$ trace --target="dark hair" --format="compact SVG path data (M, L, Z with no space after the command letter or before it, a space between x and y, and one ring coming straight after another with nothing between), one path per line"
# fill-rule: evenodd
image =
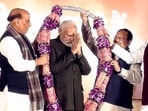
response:
M29 13L27 10L19 8L15 8L11 10L7 18L8 21L10 22L14 20L16 18L20 18L21 20L22 16L22 13L25 13L23 12L28 13Z
M116 32L118 33L120 31L125 31L129 34L127 36L129 37L127 38L129 42L130 41L133 39L133 35L131 31L129 29L125 28L122 29L120 29Z
M18 13L19 14L9 15L7 19L9 22L10 22L14 20L16 18L22 18L22 15Z
M128 36L127 40L130 41L133 39L133 35L131 31L129 29L125 28L121 29L120 28L117 32L118 34L119 31L123 31L127 32L127 38ZM129 50L129 47L127 46L126 50ZM115 44L116 42L116 40L114 39Z

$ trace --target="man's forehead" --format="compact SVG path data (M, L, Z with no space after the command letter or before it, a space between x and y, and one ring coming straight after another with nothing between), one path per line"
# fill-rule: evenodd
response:
M64 31L69 34L72 33L76 33L77 32L76 28L72 27L74 28L68 28Z
M128 32L124 31L120 31L118 32L117 32L116 36L127 36L128 34Z

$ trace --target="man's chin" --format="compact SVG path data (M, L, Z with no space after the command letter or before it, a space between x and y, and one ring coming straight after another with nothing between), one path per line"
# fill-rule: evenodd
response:
M71 47L73 45L71 44L65 44L67 47Z
M73 45L71 44L66 45L69 47L70 47Z

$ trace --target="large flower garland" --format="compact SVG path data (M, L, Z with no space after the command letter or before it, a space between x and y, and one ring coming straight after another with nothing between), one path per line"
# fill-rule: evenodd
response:
M53 7L51 11L51 14L45 18L45 19L42 26L41 27L37 37L38 45L38 50L40 54L41 55L45 54L49 54L50 57L51 48L50 50L50 31L57 28L58 26L59 28L59 22L60 22L59 18L62 14L62 8L57 5ZM50 73L50 69L49 64L45 64L46 65L43 65L42 69L44 70L42 71L43 77L43 82L45 90L44 95L45 93L45 99L47 102L46 107L45 105L45 110L48 111L62 111L62 109L60 105L57 97L55 91L54 87L53 76L51 72Z
M107 31L104 26L104 22L103 22L102 18L98 18L100 17L94 19L94 23L93 28L97 30L98 37L97 40L98 54L99 62L98 66L97 75L95 83L94 88L90 91L88 100L87 101L85 104L85 106L84 111L96 111L96 110L101 102L102 102L105 96L106 88L107 85L110 77L113 72L113 68L111 64L112 58L112 56L110 48L110 44L107 36L109 36L108 32Z
M100 64L98 66L97 75L94 87L90 92L89 95L89 97L85 105L85 106L84 110L87 111L96 111L96 110L98 106L103 100L105 95L106 87L113 70L113 68L111 65L111 60L112 60L111 56L110 45L107 36L109 35L104 26L104 22L103 22L102 18L97 17L95 16L91 13L78 7L68 6L62 6L54 5L56 6L52 7L51 14L45 18L45 19L42 26L41 27L37 38L38 44L38 50L40 53L40 55L48 53L50 57L50 50L51 52L50 45L50 31L57 28L58 27L60 22L59 18L62 14L62 10L68 10L80 12L85 13L89 16L95 19L94 20L93 28L97 30L98 37L97 39L98 55ZM46 99L47 103L46 107L46 111L62 111L62 109L60 105L57 97L55 93L54 87L53 76L51 72L50 71L49 64L45 64L42 68L43 68L43 73L44 77L43 78L43 82L45 89Z

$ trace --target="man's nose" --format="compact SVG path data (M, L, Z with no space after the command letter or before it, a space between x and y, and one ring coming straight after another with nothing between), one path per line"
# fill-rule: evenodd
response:
M74 40L74 37L72 36L68 39L73 40Z

